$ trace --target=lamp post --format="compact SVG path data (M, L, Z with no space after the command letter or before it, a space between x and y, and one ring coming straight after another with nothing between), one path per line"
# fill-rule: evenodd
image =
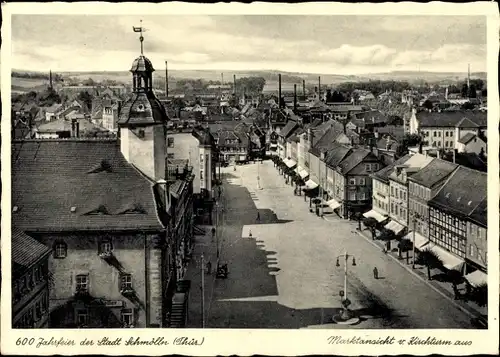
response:
M347 289L347 284L348 278L347 280L348 266L348 259L352 257L352 266L356 266L356 263L355 258L353 255L349 255L346 251L345 253L336 257L336 267L340 267L340 258L344 258L344 287L343 294L341 294L342 299L342 304L344 308L342 314L342 318L346 320L350 318L349 313L348 306L350 305L350 301L348 300Z
M216 202L216 229L215 233L216 237L216 252L217 264L218 266L219 256L219 232L218 228L219 224L219 215L220 209L219 202Z
M263 188L260 185L260 168L259 161L257 161L257 168L258 172L257 173L257 177L258 189L260 190Z

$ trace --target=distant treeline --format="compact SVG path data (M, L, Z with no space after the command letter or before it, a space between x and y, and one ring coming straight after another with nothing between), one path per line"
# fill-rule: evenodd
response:
M252 93L261 93L265 85L266 81L263 77L245 77L241 78L236 78L236 87L237 91L246 91L247 94ZM219 85L222 83L219 81L208 81L201 79L178 79L176 82L176 88L181 89L187 91L193 91L193 92L206 90L209 85ZM233 81L229 81L224 84L233 87L234 83Z
M404 90L408 90L412 88L409 82L403 81L392 81L370 80L372 81L354 82L348 82L342 83L336 86L336 90L343 92L351 92L356 89L369 91L376 96L387 91L400 92Z
M23 78L36 79L40 79L49 80L49 73L29 72L22 72L12 71L12 77ZM63 77L59 74L53 73L51 78L55 81L63 81Z

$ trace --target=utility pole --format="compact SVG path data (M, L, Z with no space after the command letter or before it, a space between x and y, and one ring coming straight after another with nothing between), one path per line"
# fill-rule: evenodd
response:
M205 281L204 277L205 273L205 267L204 256L202 253L201 258L201 291L202 299L201 303L202 315L202 328L205 328Z
M166 98L168 98L169 87L168 84L168 63L169 62L165 61L165 67L166 65L165 72L166 77L165 80L165 88Z

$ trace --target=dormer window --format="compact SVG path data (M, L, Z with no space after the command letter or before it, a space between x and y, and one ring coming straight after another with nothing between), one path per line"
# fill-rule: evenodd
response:
M145 108L143 104L139 104L137 107L137 111L140 112L144 112L145 110Z
M101 205L99 207L86 213L85 215L108 215L109 213L106 207L107 206Z

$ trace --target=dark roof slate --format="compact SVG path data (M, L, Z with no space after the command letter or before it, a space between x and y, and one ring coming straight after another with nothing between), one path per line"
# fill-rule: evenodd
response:
M467 144L477 136L473 133L467 133L467 134L460 138L458 141L463 144Z
M290 120L291 121L288 121L284 127L280 132L279 135L286 139L287 138L298 128L298 123Z
M325 160L324 160L327 166L333 169L337 167L344 158L351 152L350 148L338 143L334 143L329 151L326 152L325 156Z
M21 230L17 228L13 228L12 231L11 246L12 268L12 272L14 276L19 276L26 270L45 256L50 253L51 249L29 236Z
M347 174L364 160L367 156L372 155L375 159L375 156L368 150L359 148L354 150L348 155L339 163L338 168L340 169L340 173L344 175Z
M464 216L469 216L483 200L487 199L487 174L482 172L459 166L450 176L443 186L436 195L436 196L429 201L429 205L456 214Z
M141 125L162 124L167 122L168 118L165 110L162 104L155 96L153 92L148 92L146 93L141 92L137 93L133 93L131 97L125 102L119 114L118 125L124 126L131 125Z
M462 111L438 112L433 112L423 111L416 114L420 127L459 127L463 128L470 127L477 128L481 127L482 128L487 126L487 116L485 112Z
M12 147L12 205L18 207L18 211L12 214L12 221L14 225L28 232L33 231L137 230L142 229L161 230L163 227L157 216L157 207L153 193L153 184L125 159L116 140L97 140L34 140L22 142L13 142ZM124 206L136 205L142 207L144 213L136 214L119 214ZM88 214L97 211L104 207L108 214ZM75 206L75 212L70 211Z
M459 165L443 160L436 158L417 172L409 177L408 179L423 185L426 187L430 188L444 179L454 171Z

